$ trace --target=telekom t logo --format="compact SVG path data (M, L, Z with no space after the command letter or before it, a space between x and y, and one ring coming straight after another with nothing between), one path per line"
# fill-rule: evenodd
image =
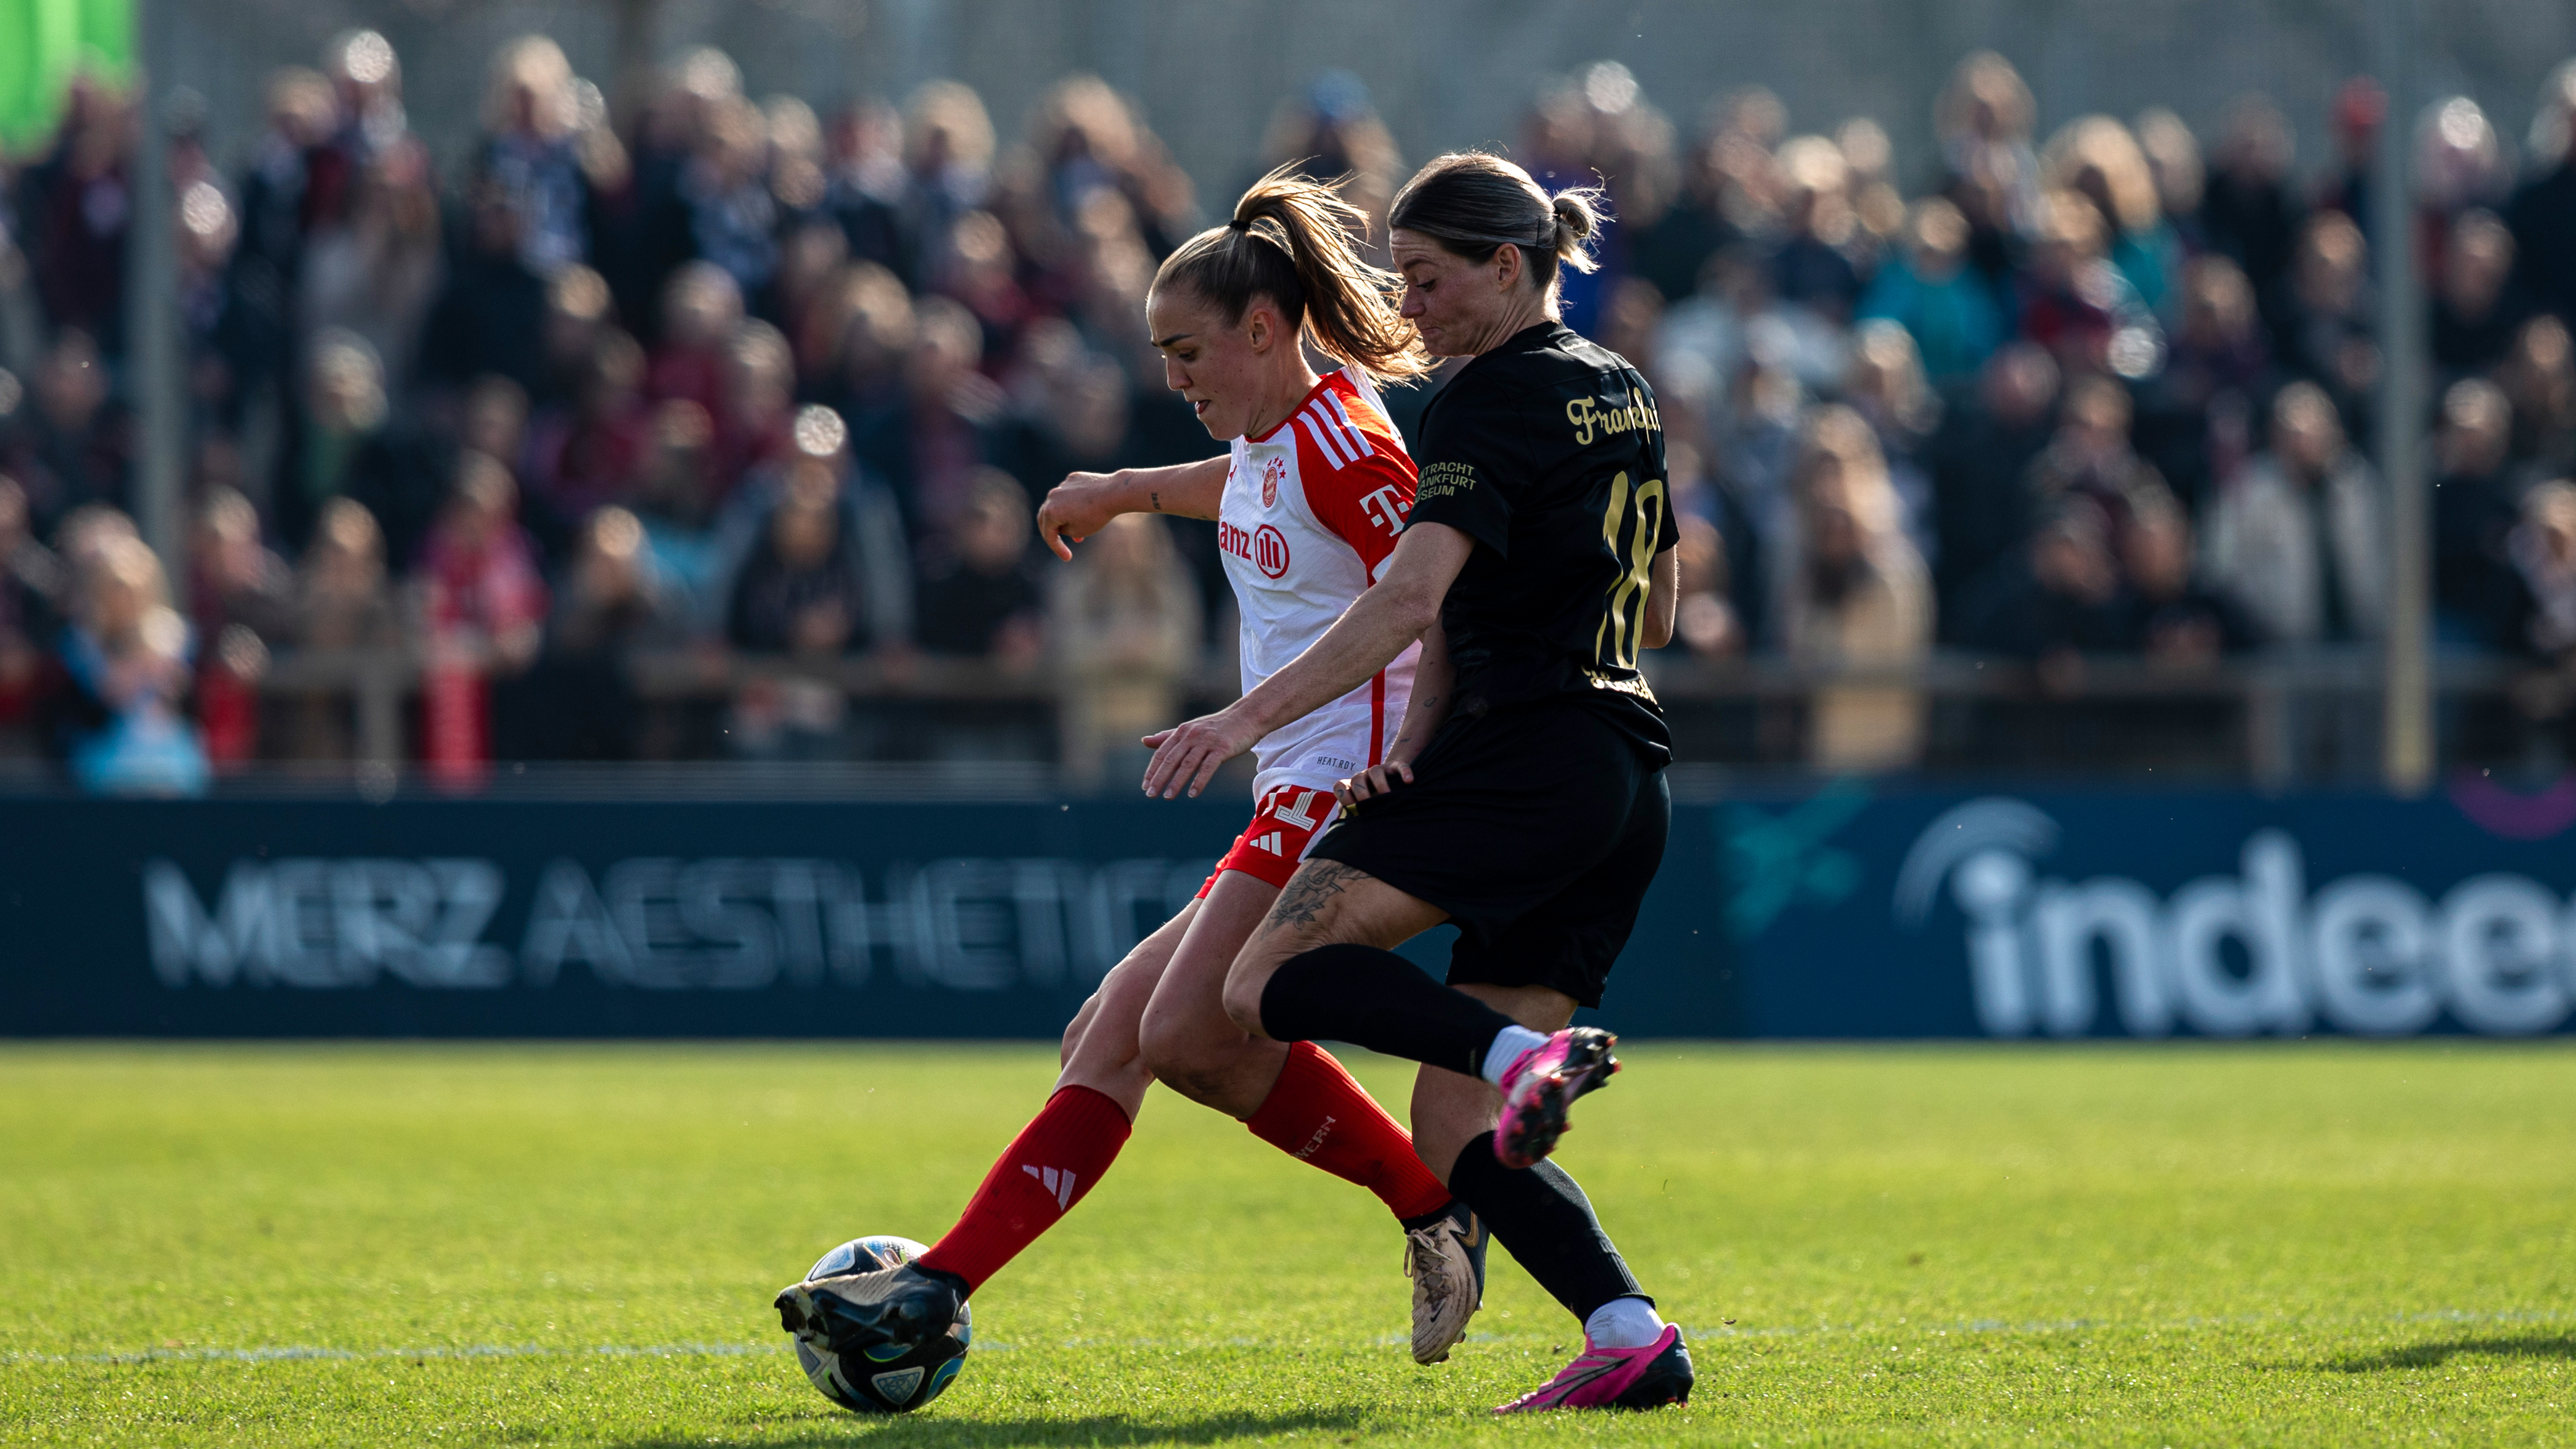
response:
M1362 509L1373 523L1393 534L1401 533L1410 505L1395 486L1381 486L1361 499Z

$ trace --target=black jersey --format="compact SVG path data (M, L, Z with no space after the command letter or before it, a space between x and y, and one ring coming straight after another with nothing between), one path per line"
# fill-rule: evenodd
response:
M1417 496L1409 524L1440 523L1466 532L1478 544L1449 591L1442 611L1462 709L1573 695L1609 716L1659 762L1669 758L1669 738L1658 703L1636 666L1655 557L1679 539L1666 491L1664 437L1649 388L1629 362L1555 322L1545 322L1470 360L1429 406L1421 423Z

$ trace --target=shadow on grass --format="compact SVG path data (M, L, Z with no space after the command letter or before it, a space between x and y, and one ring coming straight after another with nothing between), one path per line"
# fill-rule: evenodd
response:
M2494 1358L2576 1360L2576 1334L2490 1335L2411 1345L2301 1366L2331 1372L2354 1374L2438 1367L2459 1356L2470 1355Z
M778 1435L679 1440L649 1439L622 1441L622 1449L705 1449L709 1445L864 1445L898 1449L967 1449L971 1446L1201 1444L1303 1431L1354 1431L1364 1418L1358 1410L1326 1410L1281 1414L1237 1413L1168 1420L1113 1414L1064 1419L955 1419L932 1416L851 1417Z

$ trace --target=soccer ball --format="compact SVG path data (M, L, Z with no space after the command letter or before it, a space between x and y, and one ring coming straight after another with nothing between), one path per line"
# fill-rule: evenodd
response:
M928 1404L945 1390L962 1369L971 1339L971 1308L962 1302L949 1332L896 1357L881 1361L845 1361L827 1350L818 1353L799 1338L792 1342L806 1376L823 1395L846 1409L862 1413L905 1412ZM882 1269L913 1261L928 1250L920 1243L898 1236L873 1236L845 1242L821 1257L804 1277L807 1282L831 1276Z

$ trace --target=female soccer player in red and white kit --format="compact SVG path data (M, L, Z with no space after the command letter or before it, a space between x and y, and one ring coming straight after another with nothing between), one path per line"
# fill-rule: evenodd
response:
M1265 1142L1374 1191L1407 1230L1406 1272L1414 1279L1413 1354L1425 1364L1445 1358L1480 1302L1486 1237L1476 1219L1420 1161L1406 1132L1320 1047L1256 1039L1228 1018L1221 992L1230 964L1337 811L1336 784L1383 762L1406 711L1416 652L1407 650L1345 694L1270 732L1256 744L1255 815L1199 896L1112 970L1066 1031L1057 1090L990 1171L957 1225L914 1264L793 1286L778 1297L787 1329L847 1358L945 1332L959 1302L1064 1215L1112 1164L1154 1079L1241 1120ZM1392 300L1396 279L1368 265L1351 245L1364 217L1330 187L1292 178L1283 168L1246 192L1228 223L1196 235L1161 266L1148 299L1147 320L1168 379L1230 453L1195 464L1067 478L1041 506L1038 531L1059 556L1122 513L1163 513L1218 521L1225 566L1240 603L1243 686L1247 692L1308 649L1376 579L1412 509L1416 472L1372 382L1418 376L1428 363ZM1320 378L1306 361L1309 347L1344 364Z

